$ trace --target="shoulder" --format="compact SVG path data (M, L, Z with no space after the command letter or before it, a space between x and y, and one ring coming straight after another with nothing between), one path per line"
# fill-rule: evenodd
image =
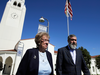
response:
M82 51L78 49L76 49L77 53L82 54Z
M77 49L75 49L79 52L83 52L81 50Z
M50 52L46 50L46 52L48 55L52 55Z
M66 47L62 47L58 49L58 52L61 51L69 50L68 47L69 46L64 46Z
M36 48L31 48L26 51L33 52L34 51L38 51L38 49Z
M38 49L36 48L30 48L32 49L28 49L24 55L24 57L28 57L30 60L35 54L37 57L38 53Z
M27 50L26 53L32 54L33 53L37 53L38 51L38 49L36 48L31 48Z
M64 47L59 48L59 50L60 50L66 49L66 46Z
M46 52L47 56L53 57L52 56L51 52L50 52L46 50Z

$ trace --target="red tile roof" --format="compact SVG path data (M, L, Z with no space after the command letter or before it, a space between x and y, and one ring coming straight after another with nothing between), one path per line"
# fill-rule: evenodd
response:
M57 53L57 51L54 51L54 53Z
M91 58L94 58L100 56L98 55L94 56L91 56Z
M14 50L0 50L1 51L12 51L17 52L17 51L13 49Z

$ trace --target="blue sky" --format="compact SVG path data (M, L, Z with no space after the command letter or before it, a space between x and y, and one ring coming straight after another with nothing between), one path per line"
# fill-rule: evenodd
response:
M64 9L66 0L25 0L26 12L24 25L22 35L22 39L34 38L37 33L38 29L38 25L40 24L45 25L47 26L47 21L43 22L45 23L40 23L39 20L39 19L42 15L43 17L48 19L50 28L49 26L50 43L54 45L55 46L55 50L58 50L58 48L66 46L68 44L67 41L68 34L67 29L67 18L64 12ZM75 34L77 37L77 41L78 45L77 48L82 46L83 47L88 50L91 56L98 55L100 55L100 28L100 0L70 0L73 12L73 15L72 22L69 17L69 34ZM0 22L7 2L9 0L1 0L0 3Z

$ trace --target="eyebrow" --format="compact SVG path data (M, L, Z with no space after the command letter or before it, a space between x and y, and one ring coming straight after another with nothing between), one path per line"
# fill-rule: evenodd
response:
M78 40L76 39L69 39L72 40Z

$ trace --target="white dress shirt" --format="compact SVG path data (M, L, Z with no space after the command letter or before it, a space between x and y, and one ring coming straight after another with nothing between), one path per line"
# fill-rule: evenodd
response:
M70 53L72 57L74 64L76 64L76 50L74 48L73 50L68 46L70 50Z
M48 61L46 54L46 52L42 53L43 52L39 52L39 68L38 75L50 75L51 71L51 67Z
M76 50L70 50L70 51L74 64L76 64Z

